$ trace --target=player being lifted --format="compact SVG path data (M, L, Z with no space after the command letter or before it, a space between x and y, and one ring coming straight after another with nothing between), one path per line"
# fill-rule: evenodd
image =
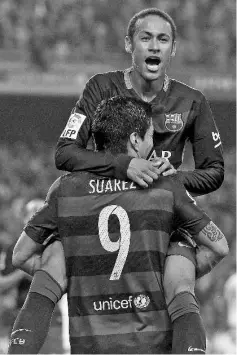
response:
M23 309L21 321L16 321L13 331L9 353L31 353L36 351L44 332L48 327L54 304L61 296L66 287L66 274L68 279L68 288L71 353L170 353L172 347L172 353L205 353L205 335L193 289L180 295L179 288L183 281L172 269L174 258L178 258L179 268L189 265L191 271L195 272L195 256L192 249L174 242L168 250L171 233L178 228L187 232L196 242L204 245L197 253L197 277L201 276L207 272L228 253L227 243L222 233L198 207L188 195L177 177L161 177L146 190L129 181L101 177L96 174L85 172L76 172L62 177L55 182L50 189L44 206L27 224L15 248L13 260L16 265L33 274L37 270L28 298L32 305L31 309ZM153 145L153 133L154 129L150 115L146 113L151 107L133 98L115 97L102 102L96 113L92 128L98 150L105 150L115 157L119 154L127 154L131 157L146 159ZM40 245L54 232L58 233L63 245L63 250L60 242L56 241L44 250L42 264L39 257L31 254L42 250ZM33 303L37 301L38 308L42 303L45 311L43 316L39 313L35 322ZM14 339L20 336L24 341L24 346L16 345ZM171 297L170 293L175 295L174 300L166 308L166 302ZM65 255L66 273L64 269L64 251ZM163 291L163 277L164 281L165 295ZM168 314L171 318L173 333ZM28 332L19 332L27 328Z
M187 190L192 193L199 195L211 192L219 188L224 179L224 167L220 137L212 116L211 110L207 101L202 93L176 80L169 78L166 72L176 51L176 27L172 18L161 10L148 8L134 15L129 23L125 40L126 51L131 54L132 62L132 68L94 75L88 82L80 97L58 142L56 152L56 165L58 169L69 171L80 171L84 170L94 172L100 175L125 179L130 178L145 188L161 172L150 162L140 159L130 157L120 153L116 159L109 154L97 153L86 149L90 136L95 111L99 103L104 99L118 95L138 98L151 104L154 129L154 148L158 157L168 158L176 170L181 165L184 146L188 139L192 144L195 167L194 171L178 171L177 174Z

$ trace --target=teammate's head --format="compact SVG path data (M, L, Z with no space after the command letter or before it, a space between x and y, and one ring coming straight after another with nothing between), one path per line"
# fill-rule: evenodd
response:
M127 35L125 38L125 50L132 55L133 68L138 71L143 78L147 80L155 80L164 74L168 65L169 65L171 57L175 55L176 47L176 26L172 18L167 13L156 8L149 8L136 13L130 20L127 30Z
M171 29L172 33L172 39L173 43L174 43L176 39L177 31L175 23L171 16L167 13L157 8L147 8L135 14L130 20L127 29L127 36L132 40L136 31L137 31L137 26L139 26L139 20L141 20L148 16L157 16L161 18L170 24Z
M153 126L150 111L150 105L138 100L132 98L117 96L102 101L97 108L92 126L92 130L97 150L108 150L113 154L126 153L131 156L146 158L153 146Z

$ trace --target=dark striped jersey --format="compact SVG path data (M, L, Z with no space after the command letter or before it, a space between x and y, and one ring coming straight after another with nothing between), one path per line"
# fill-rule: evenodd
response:
M172 231L179 227L184 228L193 236L200 232L211 220L195 204L175 177L162 177L148 189L141 189L132 182L99 177L93 174L76 172L61 177L50 188L44 207L35 214L25 227L26 234L37 242L42 243L53 232L58 231L64 248L68 281L68 296L71 353L134 353L170 353L172 333L170 320L167 312L162 284L164 263Z
M180 178L189 192L201 195L216 190L221 184L224 177L224 166L220 136L209 105L203 94L199 91L166 76L163 88L151 102L152 115L154 127L154 146L157 156L169 158L172 165L177 169L181 165L186 141L190 141L192 145L195 164L195 171L178 172ZM119 155L116 159L109 154L96 153L85 149L91 136L91 128L95 110L101 101L117 95L139 98L132 87L129 77L129 70L103 73L93 76L88 82L69 118L68 122L59 139L56 150L56 165L59 169L69 171L88 171L105 176L126 179L126 174L131 158L123 154Z

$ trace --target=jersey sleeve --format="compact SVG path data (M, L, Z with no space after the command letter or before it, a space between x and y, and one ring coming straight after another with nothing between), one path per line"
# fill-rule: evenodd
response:
M124 154L119 155L115 157L110 154L101 152L95 152L92 150L86 148L91 137L91 129L94 112L101 101L106 98L106 88L103 89L103 82L93 77L88 81L82 94L76 105L72 111L66 126L59 139L56 147L55 162L56 166L59 170L74 171L87 171L108 177L115 177L121 179L127 178L127 168L132 158Z
M179 171L178 174L181 181L189 192L196 195L201 195L209 193L219 188L223 182L224 176L224 167L223 152L220 134L215 123L211 109L205 97L202 94L202 99L200 103L190 131L190 139L192 146L195 165L195 171Z
M180 182L176 178L174 181L174 226L174 230L181 228L186 230L191 236L195 236L197 234L210 222L210 218L207 215L202 209L198 207L195 200L191 196Z
M35 213L27 223L24 228L25 233L33 240L38 243L43 244L49 236L53 234L57 234L58 230L57 225L57 194L60 182L60 177L53 184L50 188L43 206Z

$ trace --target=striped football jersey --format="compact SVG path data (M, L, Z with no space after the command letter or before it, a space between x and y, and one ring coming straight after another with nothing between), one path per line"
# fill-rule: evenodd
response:
M148 189L141 189L132 182L103 178L87 173L78 172L61 177L51 188L46 201L46 207L33 217L24 231L33 239L42 243L47 236L47 232L42 232L46 225L50 234L57 227L64 248L68 283L68 300L71 353L135 353L171 353L172 332L171 324L166 307L162 283L164 264L172 231L179 226L187 227L191 235L197 233L208 223L205 214L196 206L176 179L162 177ZM41 234L37 231L36 226L42 225Z

